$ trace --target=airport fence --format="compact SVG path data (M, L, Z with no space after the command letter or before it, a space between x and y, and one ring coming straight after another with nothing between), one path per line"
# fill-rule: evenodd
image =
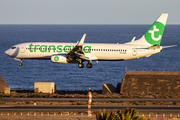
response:
M2 112L1 111L0 116L88 116L88 113L85 113L81 112L83 113L73 112L60 112L62 113L54 112ZM180 118L180 114L176 114L160 113L140 113L138 114L140 117L144 116L142 117L151 118ZM94 116L96 115L92 112L92 114L90 115Z

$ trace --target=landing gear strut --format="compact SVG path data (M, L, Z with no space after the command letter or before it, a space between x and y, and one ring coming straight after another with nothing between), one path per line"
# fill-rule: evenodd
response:
M19 65L22 66L23 65L22 60L23 59L18 60L20 61Z
M80 60L78 66L79 68L83 68L84 66L83 62L81 61L83 60Z

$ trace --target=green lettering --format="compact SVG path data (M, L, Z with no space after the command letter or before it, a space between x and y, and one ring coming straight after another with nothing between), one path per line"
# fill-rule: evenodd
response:
M55 46L53 45L49 45L48 52L50 52L51 48L52 46L53 48L53 52L55 52Z
M64 52L67 53L70 51L71 47L72 46L66 45L64 48ZM67 51L66 48L69 48Z
M57 52L60 53L64 51L66 53L67 53L76 46L73 46L67 45L63 47L62 45L59 45L56 47L55 45L48 45L50 46L46 45L43 45L39 46L41 45L36 45L30 44L29 47L29 51L32 52L33 52L32 48L34 45L34 51L35 53L38 46L41 53L42 52L47 52L47 48L49 53L51 50L51 48L53 48L53 52ZM91 53L91 46L84 46L83 50L84 48L83 52L86 53ZM57 48L57 50L55 49Z
M84 48L84 53L91 53L91 46L84 46L84 47L83 50ZM86 50L87 49L89 50Z
M30 48L29 47L30 52L33 52L33 50L31 50L31 47L35 45L30 44L29 46Z
M35 45L34 52L36 52L36 47L41 46L39 45Z
M40 47L40 51L43 52L47 52L47 45L41 45ZM43 48L42 49L42 47L43 47ZM43 49L44 49L44 50L43 51Z
M62 47L61 49L62 45L58 45L57 47L57 51L55 52L61 53L62 51Z

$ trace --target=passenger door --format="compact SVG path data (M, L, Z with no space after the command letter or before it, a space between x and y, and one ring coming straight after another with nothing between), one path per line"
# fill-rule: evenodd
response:
M137 48L133 48L132 51L132 55L135 56L138 54L138 49Z
M21 46L20 48L20 52L23 53L25 53L25 46Z

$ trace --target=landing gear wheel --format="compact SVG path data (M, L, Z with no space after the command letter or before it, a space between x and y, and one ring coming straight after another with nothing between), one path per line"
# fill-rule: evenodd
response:
M24 64L21 62L18 64L21 66Z
M88 68L92 68L93 65L90 63L89 63L85 66Z
M79 63L78 66L79 68L83 68L84 66L84 64L83 63Z

